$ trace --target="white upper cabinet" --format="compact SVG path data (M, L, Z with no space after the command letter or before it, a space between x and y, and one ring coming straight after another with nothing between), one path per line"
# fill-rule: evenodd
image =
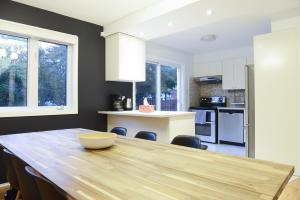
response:
M245 89L246 76L245 72L246 60L244 59L236 59L234 65L235 63L234 71L235 69L234 73L235 83L235 89Z
M235 89L235 83L234 76L235 72L234 65L234 61L232 60L227 60L223 62L222 86L223 89L226 90Z
M239 59L234 59L223 61L223 69L222 86L224 90L230 90L245 89L245 76L246 76L245 72L246 58L243 58Z
M211 62L207 63L200 63L195 65L193 73L194 77L212 76L217 75L222 75L222 63L220 62Z
M106 81L120 81L129 82L134 81L138 82L141 81L145 81L145 61L146 63L145 54L145 41L135 37L128 35L120 33L116 33L105 38L106 47L106 71L105 73Z

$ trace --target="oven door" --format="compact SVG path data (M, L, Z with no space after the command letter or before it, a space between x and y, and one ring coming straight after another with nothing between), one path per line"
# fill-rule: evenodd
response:
M216 133L216 118L215 111L213 110L194 110L192 111L196 113L195 127L196 135L199 136L202 141L206 142L215 143L217 142Z

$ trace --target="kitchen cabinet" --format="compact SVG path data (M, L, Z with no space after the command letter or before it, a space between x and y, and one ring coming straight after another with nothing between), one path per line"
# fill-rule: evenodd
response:
M238 59L234 59L228 60L223 61L222 74L223 75L222 80L222 88L225 90L230 90L245 89L245 82L246 80L245 75L245 71L246 59L242 58Z
M105 38L106 50L106 68L105 75L106 81L121 81L128 82L137 81L135 82L141 81L145 81L145 61L146 63L145 54L145 41L141 39L125 34L120 33L116 33Z
M222 63L221 61L219 62L214 62L204 63L200 63L195 65L193 73L194 77L212 76L217 75L222 75Z

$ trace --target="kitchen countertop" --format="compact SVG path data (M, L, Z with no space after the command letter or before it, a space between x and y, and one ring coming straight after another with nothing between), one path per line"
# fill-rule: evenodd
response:
M140 112L136 110L137 111L99 111L96 113L101 114L113 115L126 116L144 117L149 117L162 118L171 117L184 116L191 115L195 115L195 113L193 112L172 111L157 111L149 113L146 113Z
M243 107L218 107L218 110L222 109L223 110L245 110L245 108Z

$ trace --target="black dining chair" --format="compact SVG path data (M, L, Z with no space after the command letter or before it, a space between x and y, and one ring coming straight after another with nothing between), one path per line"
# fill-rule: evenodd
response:
M127 129L123 127L115 127L109 132L116 133L117 135L126 136L127 132Z
M2 148L1 155L3 160L4 168L7 180L8 181L10 185L10 189L6 192L5 197L5 199L19 199L20 195L19 186L19 184L15 170L12 164L12 159L11 161L12 154L10 151L4 148Z
M142 131L138 132L135 136L135 138L138 138L152 141L156 141L157 139L157 134L153 132L145 131Z
M27 167L27 164L19 158L13 154L11 156L12 164L15 170L17 176L21 194L21 199L24 200L42 200L40 195L36 184L34 179L26 173L25 168L26 165Z
M205 145L201 144L201 139L195 136L185 135L178 135L172 140L171 144L183 146L199 149L206 150L208 148L207 145Z
M53 184L43 177L36 171L31 167L30 166L26 166L25 169L26 173L34 179L36 183L38 189L42 200L66 200L67 198L65 194L58 188Z

